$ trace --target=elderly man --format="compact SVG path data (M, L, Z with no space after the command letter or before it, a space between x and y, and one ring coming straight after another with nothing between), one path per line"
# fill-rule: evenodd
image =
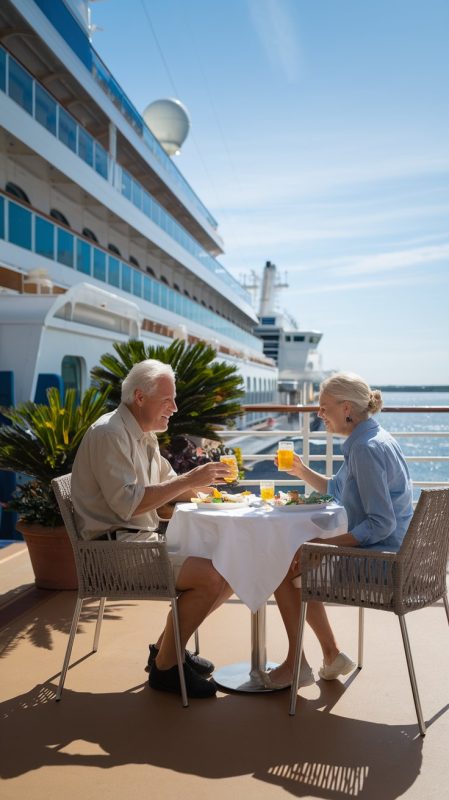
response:
M206 463L178 476L160 453L156 433L166 431L170 417L177 411L174 373L170 366L153 359L148 359L134 366L122 383L121 403L116 410L103 416L89 428L80 445L72 470L72 499L80 535L86 539L115 538L119 529L138 530L156 531L159 521L157 509L170 501L187 500L199 490L208 492L210 484L223 481L230 470L228 466L219 462ZM180 564L174 563L177 589L182 593L178 602L182 647L187 641L209 613L217 608L231 593L231 589L209 560L190 556ZM180 686L172 621L170 613L164 631L156 645L150 645L149 684L153 689L180 693ZM210 697L216 693L216 684L206 678L213 670L213 663L185 651L184 669L188 696L193 697Z

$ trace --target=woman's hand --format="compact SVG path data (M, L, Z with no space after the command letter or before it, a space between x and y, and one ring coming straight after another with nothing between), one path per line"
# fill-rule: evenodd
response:
M282 471L304 480L304 470L305 466L301 458L297 453L293 453L293 467L289 470L283 468ZM278 458L276 453L274 461L276 468L278 468Z

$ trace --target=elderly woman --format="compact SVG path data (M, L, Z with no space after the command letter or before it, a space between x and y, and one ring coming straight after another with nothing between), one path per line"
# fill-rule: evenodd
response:
M381 391L373 391L361 377L348 373L338 373L325 380L320 387L319 414L329 432L347 437L342 446L344 462L334 478L328 478L308 468L296 453L290 474L303 480L319 492L330 494L345 507L348 518L348 532L334 537L331 543L338 546L367 548L394 552L399 550L412 516L412 491L409 472L398 443L371 416L382 409ZM297 577L300 573L300 550L297 551L288 574L275 593L276 598L288 635L289 647L286 659L279 667L263 674L264 682L269 688L283 688L291 685L296 644L300 599ZM323 652L323 664L319 671L320 678L330 680L349 673L355 666L352 660L339 649L322 603L314 601L308 604L307 620L317 636ZM314 680L312 670L304 659L301 665L300 685L310 685Z

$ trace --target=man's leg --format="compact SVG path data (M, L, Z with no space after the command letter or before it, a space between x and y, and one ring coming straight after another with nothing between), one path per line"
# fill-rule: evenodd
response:
M215 609L232 593L225 580L214 568L211 561L201 558L191 557L184 562L176 583L177 588L182 592L178 600L178 609L182 650L185 649L186 643L208 614ZM169 669L177 663L172 617L171 612L168 616L165 629L156 660L156 666L161 670Z

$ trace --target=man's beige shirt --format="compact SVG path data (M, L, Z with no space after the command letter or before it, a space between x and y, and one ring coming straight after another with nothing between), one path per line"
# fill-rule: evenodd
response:
M134 512L143 498L145 488L177 476L168 461L161 456L156 435L151 432L144 433L128 407L122 403L116 410L101 417L87 431L78 450L72 470L72 498L78 529L84 539L94 539L105 532L123 527L153 530L157 528L159 520L156 510L146 512L135 516Z

